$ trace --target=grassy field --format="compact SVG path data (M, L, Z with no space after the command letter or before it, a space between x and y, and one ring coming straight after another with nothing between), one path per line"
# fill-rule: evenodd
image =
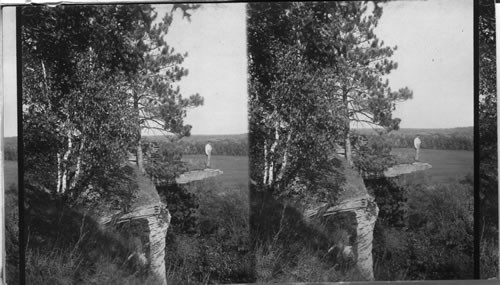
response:
M475 154L471 151L449 150L443 150L421 149L420 154L420 162L426 162L432 165L431 169L425 171L426 176L433 182L448 182L455 179L463 179L466 174L473 174L474 170L473 159ZM414 150L407 148L393 148L393 154L406 157L412 157L414 154Z
M433 182L439 183L452 181L456 179L461 180L468 174L473 174L474 169L473 162L474 153L471 151L443 150L421 149L420 161L430 163L432 168L425 171L425 175ZM244 156L212 156L211 167L222 170L224 174L218 178L229 188L234 187L247 189L249 173L248 157ZM193 168L203 169L206 159L205 155L184 155L183 160L194 166ZM400 148L394 148L392 154L408 157L412 157L414 153L414 149Z
M249 161L247 156L212 156L211 161L211 168L223 170L223 175L218 177L226 187L235 188L248 189L249 173ZM202 155L184 155L183 160L194 166L192 169L196 168L201 169L205 168L206 156Z

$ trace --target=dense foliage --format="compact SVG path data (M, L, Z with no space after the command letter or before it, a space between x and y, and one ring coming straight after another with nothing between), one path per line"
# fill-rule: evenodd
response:
M164 185L174 183L176 177L187 170L185 163L181 161L182 155L182 149L177 143L171 143L163 142L158 144L146 143L142 143L143 152L145 155L145 171L156 185Z
M494 262L487 262L489 256L491 252L498 252L498 175L497 134L497 87L496 52L495 6L494 1L482 0L477 4L479 19L479 94L479 149L480 169L479 174L480 208L481 220L479 221L481 229L481 248L492 248L492 250L482 251L481 262L481 278L498 277L498 258L493 258Z
M414 174L398 178L385 179L368 183L369 187L375 192L380 209L379 218L376 225L374 236L374 252L375 272L377 280L402 280L471 279L473 275L473 193L473 185L470 180L445 184L431 185L426 182L423 175Z
M169 200L169 210L172 209L172 224L167 236L166 258L167 262L167 278L169 284L210 284L233 283L248 283L255 282L254 261L255 257L250 248L249 240L250 236L248 219L249 213L248 193L240 189L228 189L213 179L209 179L187 186L175 187L162 189L161 196L167 198L175 198Z
M351 137L353 148L353 161L355 166L361 173L368 174L379 174L396 163L396 158L391 153L392 150L389 137L385 135L361 136L355 135Z
M317 44L324 44L316 38L303 38L312 45L300 45L300 35L318 37L317 33L301 33L306 28L300 19L309 13L309 20L320 20L313 13L316 6L296 3L257 3L248 5L248 48L250 81L249 115L250 125L250 151L252 169L251 174L254 181L278 193L285 190L292 182L305 179L299 177L299 172L306 174L315 172L317 165L328 163L328 155L323 154L330 152L335 137L342 121L335 119L336 109L331 109L328 94L332 88L322 78L323 70L316 68L315 64L320 56ZM316 116L309 116L312 112Z
M133 113L128 109L126 89L118 83L123 80L123 75L117 72L121 63L116 60L121 50L117 47L110 52L101 52L107 44L113 47L118 44L115 38L108 38L109 42L98 38L118 19L110 17L104 22L89 20L90 15L98 15L97 8L84 8L80 10L73 8L64 9L24 8L23 13L22 36L23 60L23 122L26 171L29 183L40 183L52 192L78 195L82 183L86 184L98 174L104 174L117 166L123 158L123 146L134 140L135 129ZM38 25L39 19L47 19L42 26Z

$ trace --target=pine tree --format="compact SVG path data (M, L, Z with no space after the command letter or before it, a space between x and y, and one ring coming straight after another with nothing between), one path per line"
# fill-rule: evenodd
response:
M139 130L136 148L137 163L139 168L144 171L141 137L141 130L150 129L158 130L164 133L171 133L176 134L178 139L190 135L191 125L184 125L183 120L186 115L186 110L203 104L203 99L198 93L184 99L177 84L182 78L188 75L188 71L181 66L187 54L177 53L174 48L168 45L164 38L167 34L174 17L173 13L176 9L180 9L185 17L190 17L189 12L198 7L198 5L184 4L173 5L170 10L159 23L155 23L157 14L150 5L143 5L135 6L129 13L136 16L135 29L131 32L133 53L139 58L135 72L129 75L131 96L133 108L137 115L139 122Z
M392 117L392 113L395 109L395 104L412 98L413 92L406 87L396 91L391 90L389 81L384 77L397 67L397 63L390 59L397 47L386 47L383 42L376 35L374 31L382 15L382 8L379 3L373 3L373 10L367 14L369 7L367 3L361 2L348 2L337 7L336 20L336 25L330 26L326 33L334 34L335 47L333 54L337 59L332 67L332 82L336 91L334 96L338 98L337 104L343 106L344 128L344 142L346 160L352 165L351 122L360 122L384 127L389 131L398 129L401 119Z

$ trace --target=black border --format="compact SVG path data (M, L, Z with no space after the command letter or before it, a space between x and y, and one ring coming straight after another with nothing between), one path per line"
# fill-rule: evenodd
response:
M474 90L474 157L474 165L474 245L473 256L474 268L473 273L474 279L480 279L480 222L481 218L480 213L480 195L479 191L480 187L479 178L479 166L480 162L479 157L479 148L480 144L479 129L479 29L479 8L478 10L479 1L475 0L473 7L473 33L474 45L473 49L474 61L474 78L473 82Z

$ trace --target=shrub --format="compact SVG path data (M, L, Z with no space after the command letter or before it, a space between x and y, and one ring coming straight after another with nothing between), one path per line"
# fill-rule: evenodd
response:
M498 238L494 238L490 239L481 239L480 244L480 279L499 278L498 272L499 264L499 255Z
M194 194L188 190L185 186L174 184L173 185L163 186L158 186L157 189L163 201L167 202L168 208L171 215L171 223L169 232L172 231L178 233L195 233L197 220L196 221L197 211L199 207L200 199Z
M156 151L153 147L153 143L145 143L143 147L143 151L146 157L144 166L147 173L156 183L158 185L166 185L175 182L175 177L187 170L185 163L181 161L182 153L182 147L178 144L167 142L156 143L158 150Z
M391 147L389 139L386 135L376 135L378 136L355 136L353 144L356 148L353 154L353 161L355 166L363 173L378 173L382 172L389 167L396 164L396 160L391 154ZM365 137L366 143L358 143L357 141L361 140L361 137Z
M7 265L6 268L7 284L19 284L19 215L18 192L17 185L12 184L5 193L5 235L6 257L6 261Z
M194 182L183 189L199 201L199 205L189 217L189 221L193 222L194 227L190 228L176 225L177 222L182 224L186 222L182 217L176 220L172 219L172 224L167 236L166 260L167 266L167 276L169 284L231 283L254 282L253 259L253 254L250 250L249 240L248 207L248 197L246 191L235 189L225 189L214 178L201 181ZM178 205L169 204L169 210L171 206L177 209Z
M394 221L390 219L381 219L377 222L374 235L375 279L380 280L394 280L411 279L415 280L428 279L472 279L473 259L473 188L469 183L461 182L456 182L445 184L429 185L417 175L408 175L392 182L402 187L408 192L408 225L402 228L395 227Z
M284 282L285 283L310 281L323 282L358 280L362 279L351 260L343 259L337 250L333 250L334 245L348 245L353 243L356 231L352 232L354 213L345 213L324 219L312 219L306 220L303 215L303 209L301 203L275 199L272 194L266 191L258 191L255 187L251 187L251 208L250 215L252 246L256 259L256 275L258 283Z
M419 223L411 223L412 229L412 253L417 261L415 268L424 274L427 279L472 279L473 260L473 188L469 185L457 183L450 183L425 188L420 191L410 191L410 222L415 219ZM418 278L422 276L414 276Z

